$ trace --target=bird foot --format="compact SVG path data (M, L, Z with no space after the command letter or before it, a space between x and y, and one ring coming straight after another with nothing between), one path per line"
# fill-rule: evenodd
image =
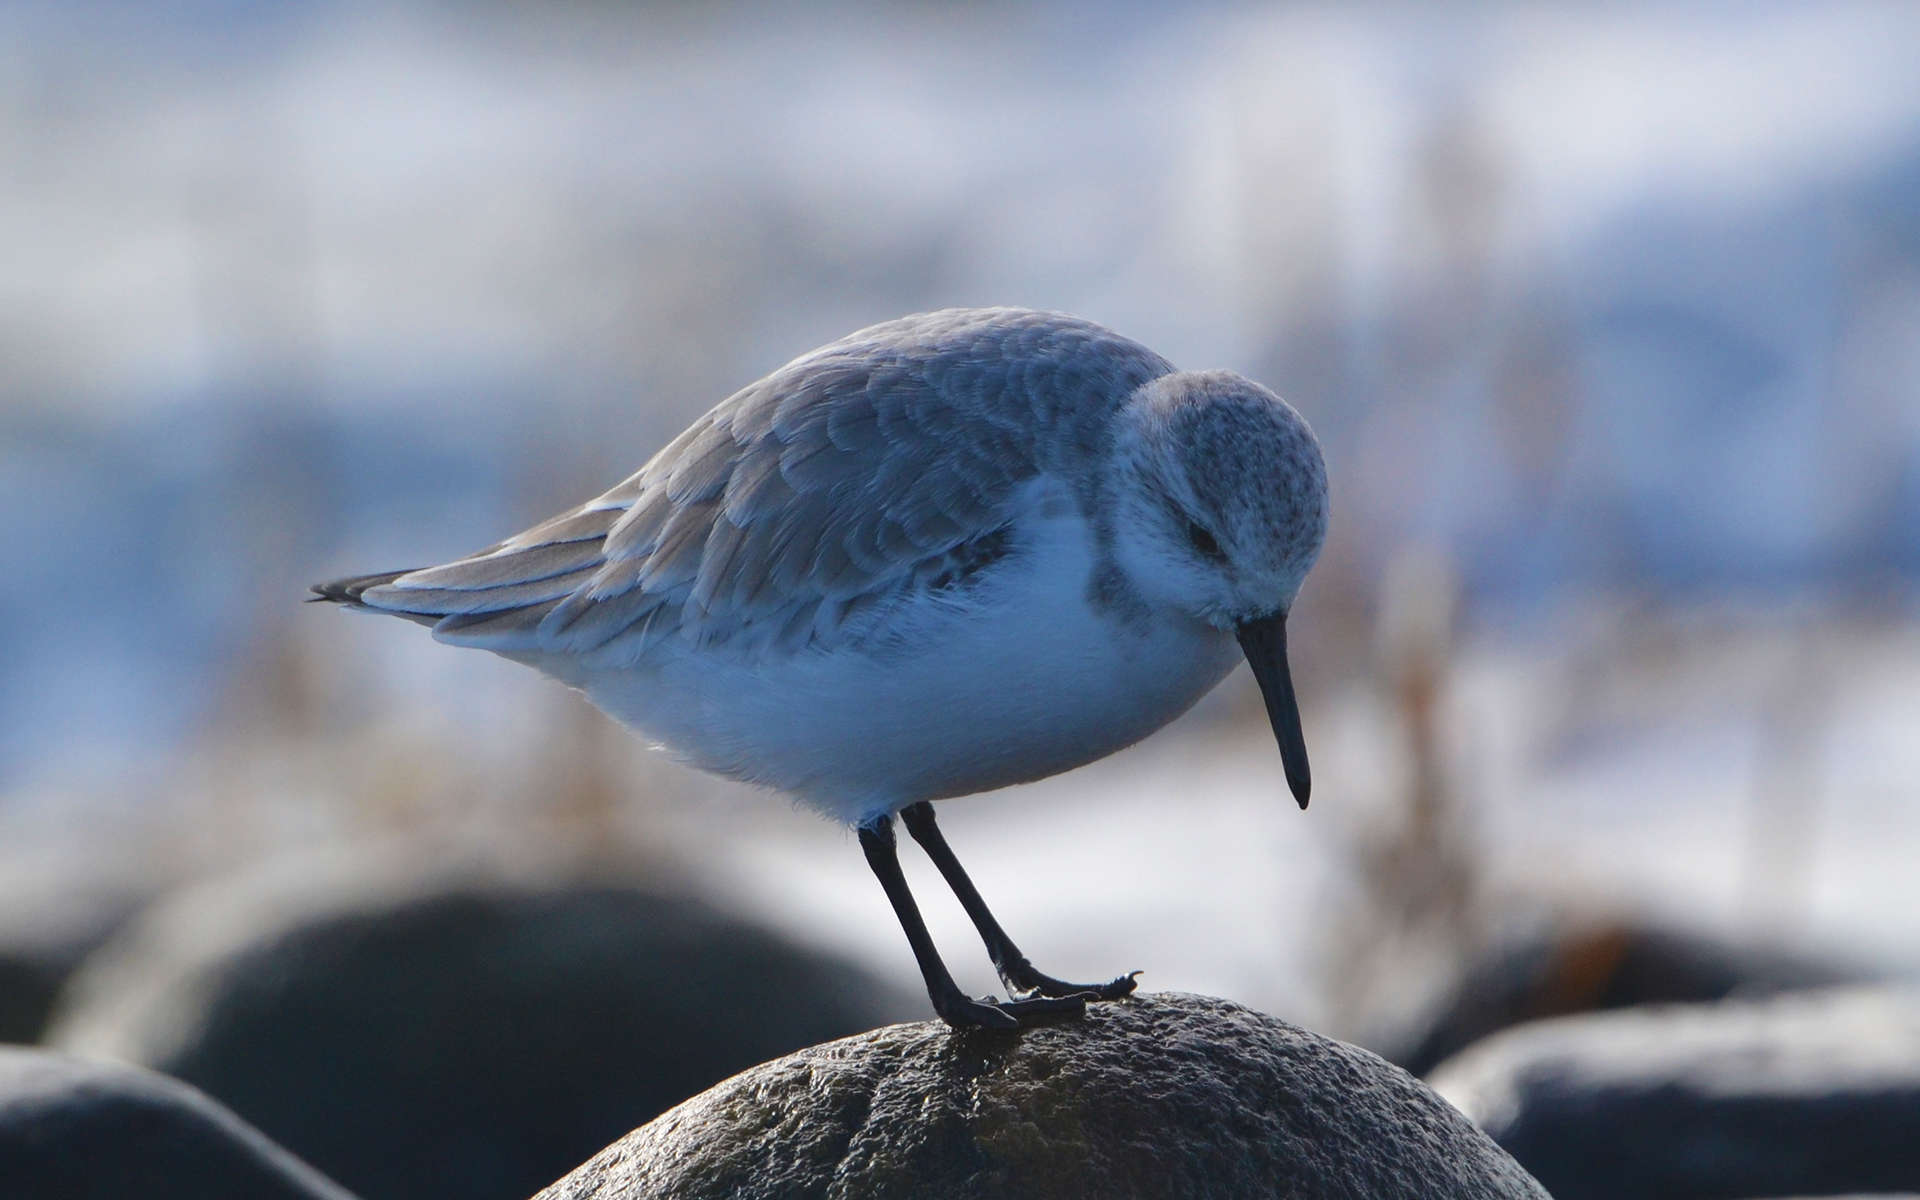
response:
M1135 971L1102 984L1084 984L1062 981L1039 972L1026 963L1022 962L1000 972L1001 978L1010 993L1025 997L1060 997L1084 995L1094 1000L1115 1000L1131 994L1137 987L1136 978L1141 972Z
M972 1028L1011 1030L1019 1028L1031 1018L1081 1014L1088 1002L1098 998L1091 990L1060 996L1031 996L1002 1000L991 997L972 999L958 993L936 1000L936 1011L943 1021L955 1029Z

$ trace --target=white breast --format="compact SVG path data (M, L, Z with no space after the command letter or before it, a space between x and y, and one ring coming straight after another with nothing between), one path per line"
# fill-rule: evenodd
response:
M1015 554L962 602L923 600L889 614L889 647L876 653L871 644L749 659L684 644L667 645L638 667L607 673L553 672L584 689L599 706L695 766L780 789L833 817L852 822L921 800L965 795L1047 776L1096 760L1146 736L1186 710L1229 671L1237 659L1230 634L1182 617L1124 622L1088 604L1088 582L1096 562L1091 532L1074 507L1052 496L1015 528Z

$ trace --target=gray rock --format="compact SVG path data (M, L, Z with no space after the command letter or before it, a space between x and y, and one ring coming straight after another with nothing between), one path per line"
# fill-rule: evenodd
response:
M559 874L510 879L481 872L433 870L373 854L372 861L214 883L176 897L132 926L77 975L49 1038L65 1049L141 1063L200 1086L277 1140L369 1199L463 1200L527 1195L622 1132L727 1075L770 1057L914 1011L913 1001L873 982L855 967L806 950L696 901L613 881L582 883Z
M1423 1022L1420 1030L1381 1048L1387 1058L1422 1076L1448 1057L1500 1029L1545 1018L1654 1003L1693 1002L1756 996L1862 980L1863 971L1779 946L1736 942L1707 932L1589 916L1541 923L1514 933L1482 949L1454 989Z
M1369 1053L1227 1002L1185 995L1153 995L1094 1006L1086 1014L1013 1033L954 1033L934 1022L894 1026L805 1050L745 1072L676 1107L623 1138L539 1195L538 1200L763 1200L829 1197L1019 1200L1024 1197L1423 1198L1545 1197L1545 1193L1494 1143L1412 1077Z
M193 1087L138 1068L89 1062L41 1050L0 1046L0 1196L22 1200L239 1200L353 1200L351 1195Z
M1761 1001L1647 1008L1534 1023L1498 1034L1442 1065L1432 1077L1435 1088L1477 1121L1562 1200L1630 1196L1678 1200L1776 1195L1920 1191L1920 994L1895 989L1848 989L1783 996Z
M129 862L91 843L84 847L35 846L32 853L17 852L0 859L0 1043L33 1043L41 1038L60 990L83 961L164 888L158 872L147 864Z

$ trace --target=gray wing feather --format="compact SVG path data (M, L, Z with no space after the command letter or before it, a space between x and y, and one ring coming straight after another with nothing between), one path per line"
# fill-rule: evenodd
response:
M404 576L404 587L411 589L446 589L466 591L490 590L530 583L576 572L586 566L598 566L601 561L598 540L575 539L534 545L523 548L511 547L453 564L411 572Z
M596 499L466 559L401 575L357 594L362 605L416 617L443 616L435 632L446 640L504 650L589 651L619 641L623 653L641 655L652 640L674 633L711 644L743 633L790 647L827 634L917 580L920 566L1006 524L1019 484L1046 470L1068 473L1099 445L1113 413L1141 383L1173 369L1155 354L1088 321L1021 310L950 310L877 325L796 360L707 412L630 478Z
M395 583L362 600L376 607L391 607L420 614L465 614L502 611L559 599L588 583L601 566L595 563L570 572L519 582L484 586L434 587ZM388 590L401 594L405 604L386 604Z
M440 619L434 626L436 637L454 644L506 649L527 644L534 636L541 622L558 602L549 602L498 612L452 615Z

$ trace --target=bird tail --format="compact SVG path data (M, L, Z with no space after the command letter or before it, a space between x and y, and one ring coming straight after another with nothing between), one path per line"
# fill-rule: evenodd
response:
M363 593L370 588L386 585L414 569L404 569L349 577L313 585L307 598L309 603L324 602L339 604L353 610L382 612L403 617L424 625L433 626L442 618L439 614L418 614L382 608L377 609L361 600Z
M331 602L357 607L365 607L360 597L369 588L389 583L412 570L407 569L348 577L329 582L312 585L310 590L313 594L308 597L308 602Z

